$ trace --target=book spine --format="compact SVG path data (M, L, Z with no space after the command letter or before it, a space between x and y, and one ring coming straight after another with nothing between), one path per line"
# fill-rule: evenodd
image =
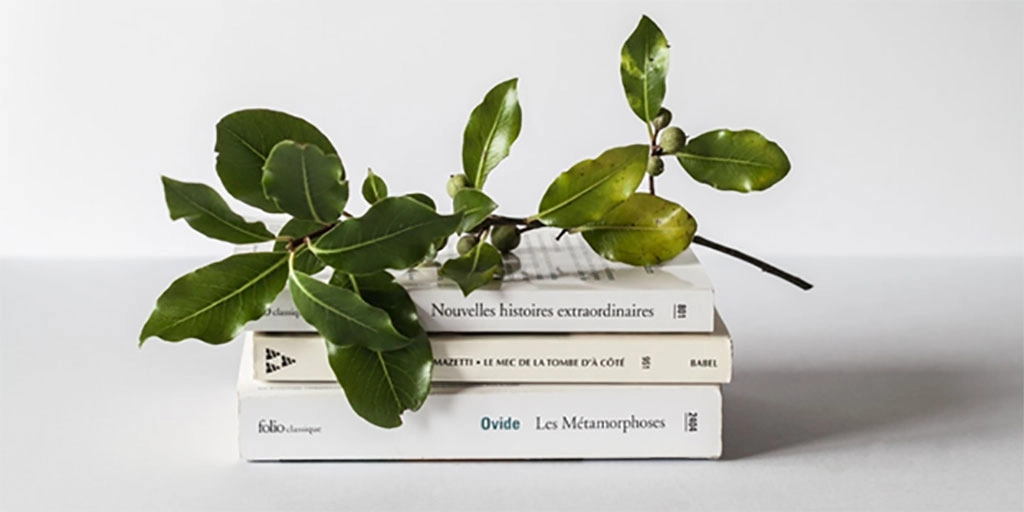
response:
M677 290L651 289L638 294L618 290L561 290L557 292L479 290L466 298L455 288L430 287L408 290L416 306L421 323L428 332L696 332L712 332L714 324L714 298L711 289ZM301 318L287 290L268 307L265 316L246 325L246 330L270 332L313 332L313 328Z
M459 335L440 335L431 338L434 359L433 382L526 382L655 383L729 383L732 372L732 346L728 335L639 335L629 338L552 335L486 337ZM279 336L255 335L254 340L254 378L265 381L334 382L335 377L328 363L325 341L318 336L304 335Z
M721 453L722 416L720 387L716 385L656 385L646 386L578 385L461 386L453 389L436 386L422 410L405 414L404 425L395 429L382 429L367 423L352 412L337 385L273 385L239 390L239 438L241 458L248 460L405 460L518 459L718 458Z

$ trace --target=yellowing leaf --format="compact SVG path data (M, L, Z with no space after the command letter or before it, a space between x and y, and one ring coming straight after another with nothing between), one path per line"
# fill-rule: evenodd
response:
M644 144L609 149L595 159L581 161L563 173L549 186L540 203L539 213L527 220L539 220L546 225L569 229L599 220L610 210L633 194L643 179L646 172L649 150Z
M660 28L647 16L643 16L638 25L622 47L620 73L629 106L639 118L646 122L652 121L661 107L666 91L666 79L669 63L669 45Z
M742 192L758 191L766 189L783 179L790 171L790 163L787 156L778 145L752 130L734 131L722 129L705 133L690 140L677 156L679 162L694 179L718 189Z
M644 193L637 193L612 210L598 222L578 229L591 247L604 258L633 265L651 265L671 260L688 247L696 231L697 223L682 206L662 198Z

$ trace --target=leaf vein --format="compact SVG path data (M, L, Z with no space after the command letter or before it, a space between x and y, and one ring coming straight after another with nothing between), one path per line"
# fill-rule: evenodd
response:
M534 218L541 218L565 207L570 203L589 193L607 181L619 174L614 172L605 176L591 184L585 187L580 191L561 202L544 211L537 214Z
M241 233L251 236L256 241L265 241L269 239L264 236L254 231L250 231L234 224L210 210L204 207L187 196L183 194L177 194L183 199L196 208L224 224L224 225ZM186 216L186 218L191 218L195 216ZM248 222L243 224L248 227Z
M302 173L303 184L304 188L306 201L312 216L316 221L322 224L325 223L318 214L314 206L309 183L308 170L306 160L306 153L304 147L300 147L300 158Z
M326 249L320 248L315 244L310 249L316 254L339 254L359 249L382 241L387 240L408 232L414 230L427 226L435 222L435 218L425 222L411 225L396 231L390 232L385 235L366 240L352 245ZM393 226L393 223L387 227Z
M772 168L769 164L751 160L746 160L722 157L716 157L693 154L694 153L679 153L679 158L729 163L753 167Z
M375 352L376 355L379 361L385 378L388 384L388 388L397 406L399 415L405 409L397 393L397 389L391 377L387 367L388 366L380 352Z
M502 118L502 112L504 105L503 103L499 109L499 113L495 117L488 135L484 144L474 180L474 188L478 189L482 188L484 172L483 169L485 165L487 156L499 123Z
M332 307L328 304L315 297L297 278L292 280L308 298L325 309L339 316L348 320L353 323L373 332L381 332L376 329Z
M236 289L230 293L193 313L182 318L165 327L161 332L164 332L182 323L198 316L223 303L244 291L263 279L287 261L287 256L284 256L276 263L269 268L252 279L243 286Z
M253 153L259 157L265 162L267 160L267 156L263 154L246 140L233 130L229 128L225 128L226 131L239 141L239 142Z

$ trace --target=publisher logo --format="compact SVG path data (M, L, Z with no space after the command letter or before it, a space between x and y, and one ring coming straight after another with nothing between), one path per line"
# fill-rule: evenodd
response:
M276 420L270 419L272 420L260 420L258 424L258 433L262 434L273 433L284 433L285 429L284 425L280 424Z
M258 434L318 434L322 432L322 426L299 425L285 424L279 422L275 419L259 419L257 426L257 430Z
M296 363L296 359L286 355L274 349L266 348L265 351L265 365L266 373L270 374Z

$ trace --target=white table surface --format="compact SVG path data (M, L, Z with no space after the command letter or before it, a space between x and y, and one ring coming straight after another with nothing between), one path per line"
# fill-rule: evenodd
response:
M136 337L158 294L175 278L201 261L0 261L0 510L294 510L319 509L470 510L546 509L839 510L1021 510L1024 472L1022 353L1024 349L1024 266L1019 258L965 260L781 258L776 261L818 285L807 294L731 259L701 250L717 287L719 308L735 335L735 381L725 388L725 458L720 461L631 461L456 463L247 463L237 460L234 385L240 344L212 347L194 341L171 344L152 340L140 351Z

